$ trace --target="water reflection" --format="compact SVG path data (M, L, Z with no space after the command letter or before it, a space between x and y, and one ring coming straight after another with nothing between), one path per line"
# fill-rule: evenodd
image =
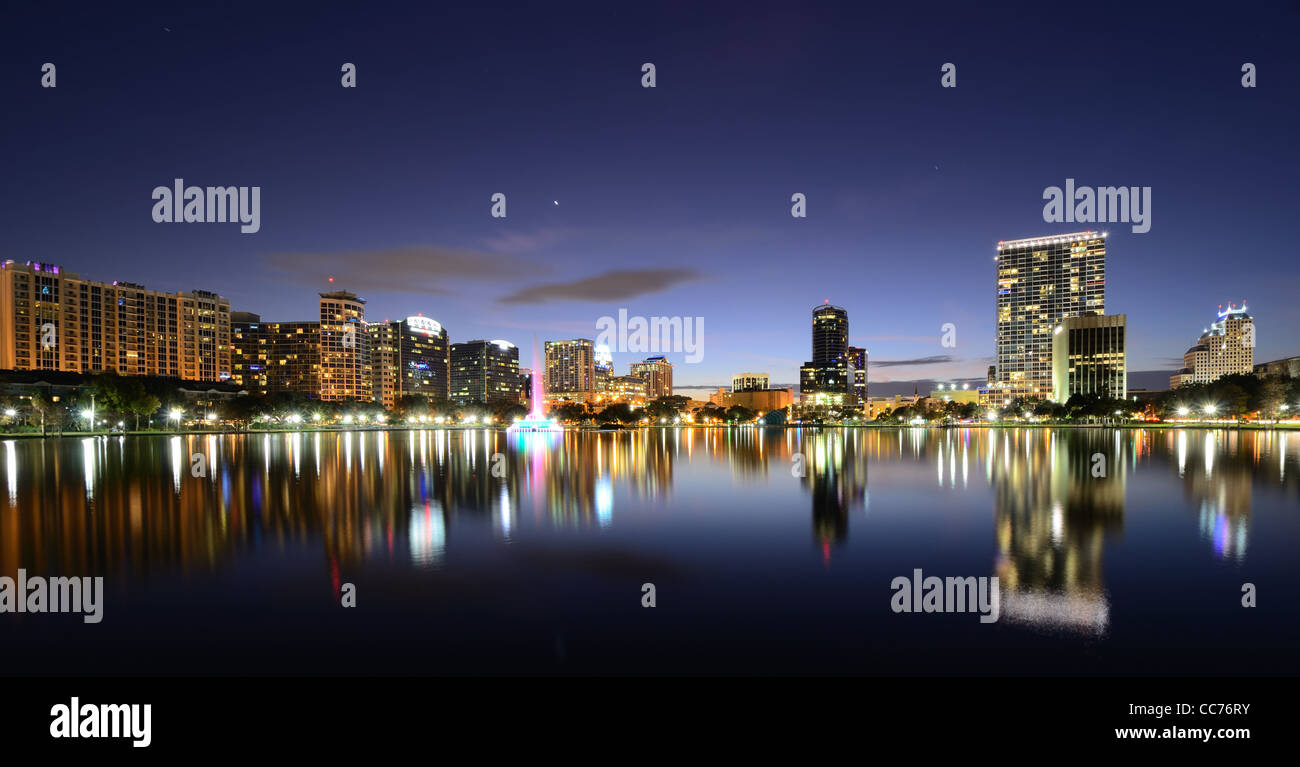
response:
M771 503L753 510L783 518L805 513L810 542L824 561L846 546L868 510L869 478L904 477L917 495L941 504L954 495L987 495L993 518L989 534L967 546L995 545L989 568L1007 592L1002 612L1012 621L1104 633L1110 612L1103 564L1107 547L1126 533L1126 496L1135 479L1169 488L1169 505L1189 509L1180 522L1200 533L1208 556L1242 563L1250 547L1252 494L1267 486L1293 500L1300 494L1294 437L1284 433L1181 430L1007 429L757 429L749 428L505 434L494 430L232 435L4 441L6 508L0 520L0 573L26 569L164 577L168 572L219 569L246 557L295 546L319 550L330 571L371 560L438 568L456 548L458 526L481 523L501 545L558 533L617 533L625 523L651 527L667 519L664 510L702 516L735 504L734 488L769 487Z

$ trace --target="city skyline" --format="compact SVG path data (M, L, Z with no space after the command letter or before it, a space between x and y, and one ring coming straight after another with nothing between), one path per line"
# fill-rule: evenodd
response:
M468 45L499 20L488 11L453 9L399 26L326 9L305 18L277 9L249 28L243 14L175 10L159 25L137 23L126 13L92 11L71 30L24 8L13 15L17 34L0 85L23 120L5 128L13 144L33 148L13 158L0 205L10 216L1 258L49 262L100 279L133 279L168 293L204 288L277 322L310 318L328 278L368 299L367 317L398 319L419 312L448 323L462 339L590 336L597 319L623 308L639 316L709 316L704 360L677 366L678 387L725 385L734 372L762 367L779 383L795 382L807 343L800 329L806 308L828 299L859 317L848 343L869 353L874 380L979 380L993 357L994 313L968 286L987 285L998 240L1052 235L1078 227L1044 223L1042 191L1072 178L1083 184L1135 184L1152 189L1151 231L1138 235L1122 224L1095 226L1110 235L1110 302L1128 314L1130 371L1174 371L1208 307L1248 299L1260 329L1257 360L1294 355L1280 329L1300 325L1288 225L1300 199L1287 171L1299 157L1286 127L1295 123L1298 86L1282 75L1283 24L1126 8L1127 25L1090 41L1092 55L1077 63L1008 58L984 37L966 34L976 10L866 12L775 8L753 20L664 10L627 23L612 13L516 9L491 54ZM264 211L255 235L230 225L159 225L150 220L150 190L177 177L193 183L261 186ZM979 16L1011 40L1052 33L1052 23L987 8ZM231 59L218 69L194 64L221 59L230 40L278 52L275 59ZM1205 39L1197 60L1174 57L1151 39ZM37 86L42 61L60 65L56 90ZM1249 59L1260 69L1259 88L1241 88L1240 66ZM358 88L339 88L339 66L357 64ZM957 88L939 87L940 65L958 65ZM189 73L181 89L157 60L173 61ZM658 66L657 88L639 87L645 60ZM509 217L491 218L491 196L508 195ZM808 217L789 216L794 193L807 195ZM958 329L955 349L939 345L945 322ZM614 352L620 371L639 355ZM929 34L891 34L925 22ZM82 225L62 225L71 210Z

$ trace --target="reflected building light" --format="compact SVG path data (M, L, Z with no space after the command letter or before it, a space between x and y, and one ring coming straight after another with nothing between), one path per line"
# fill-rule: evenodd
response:
M16 506L17 502L17 466L15 446L15 440L5 440L6 464L6 474L8 494L10 506Z
M613 495L612 482L608 475L597 478L595 489L595 509L598 523L601 528L606 528L612 523Z
M218 475L218 462L217 439L215 435L209 435L207 441L207 470L208 476L211 482L215 483Z
M508 485L504 482L500 485L499 507L499 520L502 536L508 541L511 533L513 510Z
M413 562L418 566L426 567L438 564L445 554L446 538L445 524L440 503L427 501L421 506L413 507L410 514L409 537L410 554Z
M84 477L86 496L88 500L94 500L95 450L94 438L87 438L82 440Z
M314 446L313 450L314 456L315 473L318 478L321 472L320 466L321 446L321 435L319 431L317 431L314 436Z
M181 488L181 476L183 461L183 457L182 442L180 436L173 436L170 440L170 452L172 468L174 489L176 493L179 493Z
M1177 449L1178 471L1180 479L1185 475L1187 455L1187 444L1188 438L1186 432L1180 429L1177 436Z
M1051 538L1054 544L1058 546L1062 543L1064 536L1064 510L1061 502L1053 502L1051 509Z
M345 469L350 471L352 463L352 440L353 434L350 430L344 433L344 463Z
M1206 479L1210 478L1212 474L1215 456L1215 439L1213 433L1207 432L1204 442L1204 454Z

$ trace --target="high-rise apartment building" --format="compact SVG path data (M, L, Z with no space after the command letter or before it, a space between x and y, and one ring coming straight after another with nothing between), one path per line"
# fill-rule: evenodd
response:
M364 315L365 300L350 292L339 290L320 294L320 398L324 401L370 400L372 389L371 369Z
M545 376L544 381L546 394L576 394L583 395L595 392L595 362L593 341L586 339L572 339L574 340L549 341L545 342Z
M1074 317L1105 314L1105 274L1106 236L1100 232L1085 231L1067 234L1005 241L998 243L996 258L996 370L989 388L992 401L1008 401L1018 398L1046 400L1054 395L1052 345L1054 331L1064 320Z
M673 371L672 366L664 356L655 356L647 358L641 362L632 364L629 369L632 375L643 379L646 383L646 396L650 401L660 397L673 395Z
M127 282L104 283L85 279L49 263L5 261L0 267L0 369L27 370L52 370L89 374L112 371L121 375L161 376L204 381L227 381L233 372L229 300L205 290L170 294Z
M403 396L420 395L432 399L448 399L450 395L450 347L446 330L438 321L416 314L401 321L380 322L366 324L369 343L373 399L390 409Z
M1100 396L1104 398L1123 399L1127 397L1126 336L1126 315L1088 315L1065 319L1053 333L1053 402L1064 403L1075 394Z
M523 401L523 394L519 372L518 349L515 345L503 340L476 340L452 345L450 355L451 387L451 399L461 404L506 402L519 403Z
M1226 310L1220 305L1216 321L1206 328L1196 344L1184 353L1184 367L1171 376L1170 383L1171 389L1189 383L1208 383L1228 374L1249 374L1254 372L1253 354L1255 343L1255 331L1253 319L1247 312L1245 302L1238 308L1230 304Z

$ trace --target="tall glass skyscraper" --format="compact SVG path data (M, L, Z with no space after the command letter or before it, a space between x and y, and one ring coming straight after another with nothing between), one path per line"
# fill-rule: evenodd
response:
M1016 398L1047 400L1053 398L1053 336L1056 328L1067 318L1105 314L1105 273L1106 235L1094 230L1075 233L999 242L996 257L996 369L988 391L990 404L1001 404Z
M800 394L806 400L824 400L829 394L828 404L846 405L845 396L854 392L855 373L848 343L848 319L846 310L828 303L813 308L812 316L812 358L800 368Z

